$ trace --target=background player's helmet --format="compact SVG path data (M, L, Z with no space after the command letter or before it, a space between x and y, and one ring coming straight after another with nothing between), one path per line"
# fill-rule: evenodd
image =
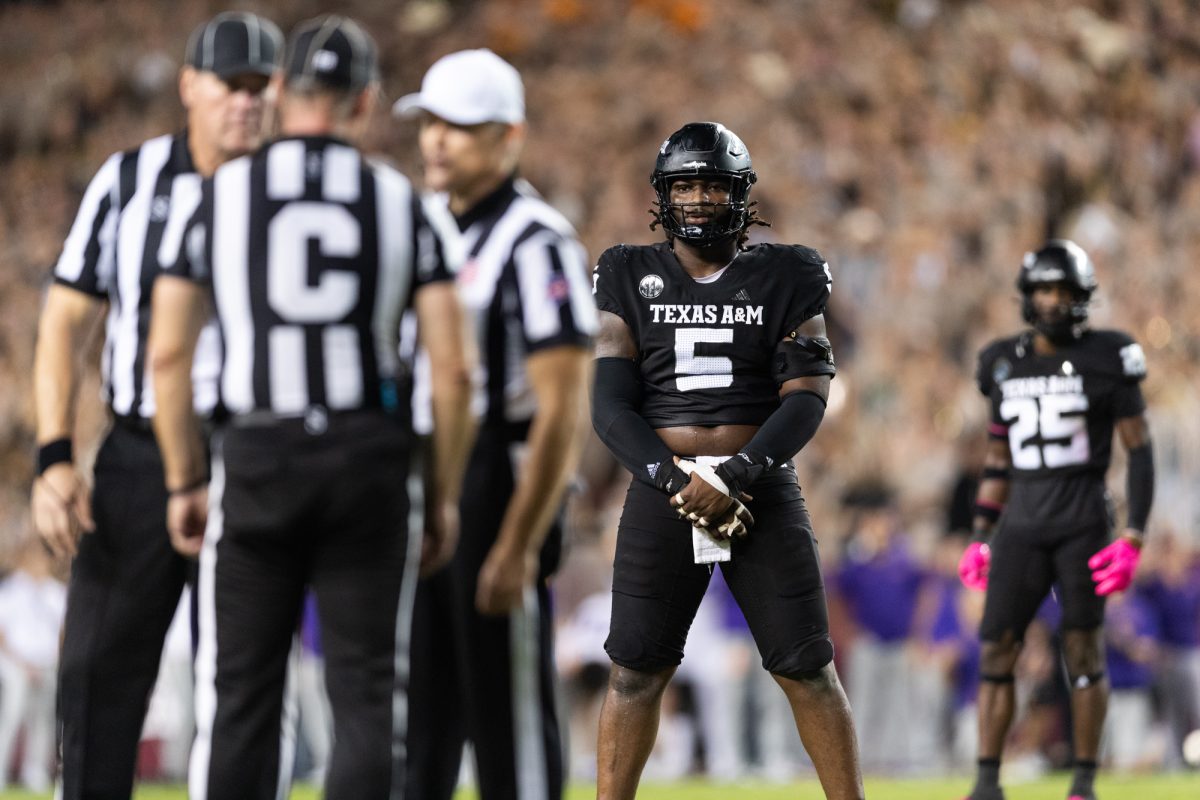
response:
M1079 337L1085 329L1088 315L1088 304L1094 291L1098 285L1093 264L1085 251L1073 241L1062 239L1051 239L1039 250L1025 253L1016 285L1022 294L1022 313L1024 320L1053 341L1063 341ZM1037 313L1032 300L1032 292L1037 285L1064 283L1071 288L1074 297L1065 319L1046 319Z
M656 192L661 222L669 236L697 244L707 244L739 235L749 224L748 200L751 186L757 179L748 150L738 136L719 123L709 122L688 123L669 137L660 147L651 181ZM685 225L674 216L670 199L670 186L675 179L695 176L718 176L730 179L729 214L702 225Z

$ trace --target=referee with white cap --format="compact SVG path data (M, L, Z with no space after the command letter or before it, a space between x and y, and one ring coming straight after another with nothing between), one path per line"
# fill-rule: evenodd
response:
M40 321L34 371L39 476L33 487L32 510L35 529L55 555L73 556L59 676L58 704L63 798L130 798L142 721L158 669L163 642L189 571L188 561L172 551L164 525L167 498L160 457L150 426L156 404L147 373L146 342L150 313L150 288L163 263L172 263L179 244L181 201L224 161L257 148L270 104L268 83L282 54L282 35L271 21L246 13L223 13L197 28L188 43L178 91L187 113L186 130L150 139L137 148L110 156L90 182L56 267ZM102 367L105 396L112 422L94 463L94 488L74 464L72 437L79 384L77 362L103 309L108 308ZM215 374L220 358L210 329L196 355L196 409L206 416L216 404Z
M457 282L468 308L475 314L486 375L480 434L470 459L463 492L461 541L449 566L419 585L414 619L406 797L424 800L449 800L455 787L465 739L472 742L483 800L542 800L563 795L564 759L555 698L550 609L546 578L557 567L561 546L560 512L565 487L575 468L588 429L587 412L591 339L597 328L587 257L570 224L515 173L526 133L523 85L517 70L489 50L468 50L447 55L428 69L419 92L400 99L395 112L420 118L419 140L426 184L454 214L468 255Z

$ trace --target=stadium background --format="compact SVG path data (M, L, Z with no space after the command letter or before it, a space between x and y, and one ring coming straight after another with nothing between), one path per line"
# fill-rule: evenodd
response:
M30 374L40 296L87 180L108 154L180 125L176 77L187 32L216 11L239 7L265 13L285 28L320 12L342 12L362 20L380 43L386 99L415 90L426 67L446 51L489 46L520 68L526 82L531 136L521 171L575 223L593 255L614 242L650 242L648 176L657 144L682 123L696 119L722 120L747 142L760 178L753 195L773 227L755 236L815 245L832 263L835 297L828 316L840 370L826 423L800 460L800 476L832 569L850 536L863 492L889 498L916 554L931 560L948 527L947 498L978 457L986 406L973 386L974 355L981 343L1020 325L1013 280L1022 253L1051 233L1073 237L1093 254L1101 284L1092 319L1133 333L1146 348L1151 372L1146 387L1159 472L1152 537L1174 530L1195 552L1200 510L1194 491L1200 471L1200 273L1200 16L1188 0L985 3L977 0L614 0L413 0L409 2L236 2L121 0L113 2L0 2L0 561L29 531L27 508L33 438ZM415 125L378 114L365 145L415 174ZM604 535L614 523L610 500L573 513L579 563L604 563ZM104 424L91 372L79 406L84 431ZM1109 481L1121 501L1120 456Z

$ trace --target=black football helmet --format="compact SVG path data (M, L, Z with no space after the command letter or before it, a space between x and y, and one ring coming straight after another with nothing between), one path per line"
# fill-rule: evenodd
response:
M748 200L751 187L757 180L747 148L736 134L716 122L694 122L686 125L671 135L660 147L651 181L656 192L660 220L669 236L676 237L695 244L704 245L739 235L749 224ZM670 186L675 179L695 176L719 176L730 180L729 215L702 225L685 225L675 216L670 198Z
M1093 264L1087 254L1078 244L1066 239L1051 239L1039 250L1025 253L1016 286L1022 294L1022 314L1025 321L1053 341L1060 342L1078 338L1086 328L1090 298L1098 285ZM1064 283L1071 289L1074 299L1065 318L1048 319L1038 314L1032 299L1032 292L1037 285Z

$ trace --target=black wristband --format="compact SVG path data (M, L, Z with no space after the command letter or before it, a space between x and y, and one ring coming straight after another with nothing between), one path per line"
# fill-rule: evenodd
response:
M731 497L737 498L764 472L772 466L771 458L746 451L742 451L718 465L713 472L724 482L729 490Z
M993 505L976 502L974 509L974 515L985 519L992 523L996 522L1000 517L1002 513L1002 508Z
M655 487L671 496L677 493L690 482L691 476L680 468L673 460L659 464L653 477Z
M73 462L73 450L71 438L64 437L49 442L39 447L37 454L37 475L42 475L50 467L56 464Z
M208 478L202 476L180 487L168 490L168 495L172 497L183 494L186 494L197 490L205 486L208 482Z

